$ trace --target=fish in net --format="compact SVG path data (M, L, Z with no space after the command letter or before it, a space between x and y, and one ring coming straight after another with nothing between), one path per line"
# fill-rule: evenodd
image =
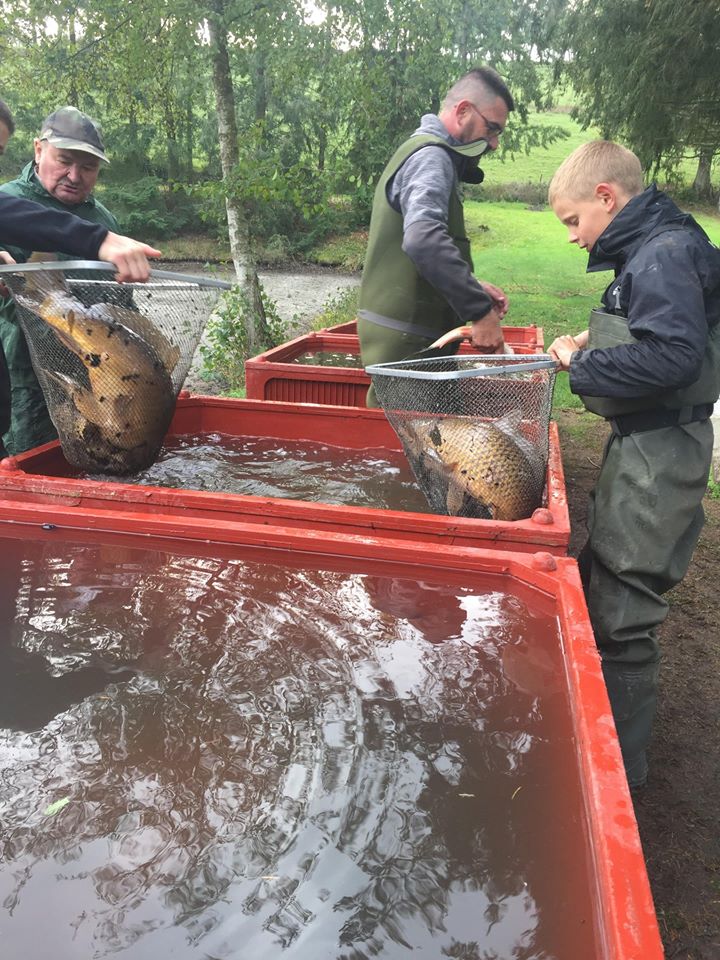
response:
M528 518L543 502L548 454L548 432L556 370L556 363L546 355L447 356L367 366L379 402L398 436L417 482L434 512L454 516L511 521Z
M142 284L118 284L114 279L115 267L101 263L85 266L69 261L55 263L16 265L11 273L3 272L3 280L13 293L17 315L28 345L31 360L67 461L84 472L123 475L145 469L156 460L174 412L175 404L205 326L225 283L152 270L150 282Z

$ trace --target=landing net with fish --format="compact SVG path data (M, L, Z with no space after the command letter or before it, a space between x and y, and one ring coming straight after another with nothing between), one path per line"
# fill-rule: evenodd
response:
M221 291L231 286L222 281L151 269L148 283L116 283L113 264L89 261L55 261L1 266L0 277L14 295L17 317L28 345L31 360L67 461L83 471L127 475L152 465L159 451L173 415L175 403L207 321Z
M548 433L557 364L548 355L466 355L401 361L368 366L365 371L371 376L376 396L400 440L417 481L434 513L499 520L519 520L530 516L543 502L548 455Z

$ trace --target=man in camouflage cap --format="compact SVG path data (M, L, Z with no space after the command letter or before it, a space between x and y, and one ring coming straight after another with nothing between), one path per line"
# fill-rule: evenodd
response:
M117 220L93 195L101 164L108 162L99 129L89 117L74 107L66 106L49 115L42 125L39 137L34 142L34 160L27 164L18 178L1 186L0 191L37 202L50 208L68 211L87 221L105 226L113 233L121 233ZM3 439L8 453L16 454L56 438L57 433L49 415L43 394L32 366L26 341L17 320L12 298L0 298L0 340L6 356L11 380L11 424ZM34 251L12 247L6 247L17 263L26 262ZM60 253L56 259L70 259Z

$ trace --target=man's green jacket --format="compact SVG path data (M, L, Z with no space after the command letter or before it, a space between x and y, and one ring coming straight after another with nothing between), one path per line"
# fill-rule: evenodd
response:
M43 394L33 368L25 338L16 318L15 306L11 298L0 298L0 338L9 370L11 389L11 413L9 430L2 436L7 453L16 454L56 438L57 433L49 415ZM66 205L48 193L34 172L34 164L30 161L17 179L0 186L0 192L34 201L47 207L72 213L86 221L103 225L113 232L121 232L117 220L103 205L92 196L79 205ZM4 247L18 263L26 262L34 251L10 246ZM55 253L58 260L73 259L65 254Z

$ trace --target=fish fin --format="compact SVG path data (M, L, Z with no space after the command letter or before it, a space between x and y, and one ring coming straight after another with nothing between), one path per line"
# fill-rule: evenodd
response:
M45 296L54 291L61 291L65 292L69 290L63 270L51 271L36 273L29 272L25 274L24 293L36 292ZM37 251L31 254L27 261L29 263L57 262L59 258L56 253Z
M512 434L517 433L520 423L523 417L522 410L518 407L510 410L497 419L492 421L492 426L502 431L507 434Z
M462 508L465 494L465 489L450 476L448 484L447 497L446 502L447 512L449 516L457 516Z

